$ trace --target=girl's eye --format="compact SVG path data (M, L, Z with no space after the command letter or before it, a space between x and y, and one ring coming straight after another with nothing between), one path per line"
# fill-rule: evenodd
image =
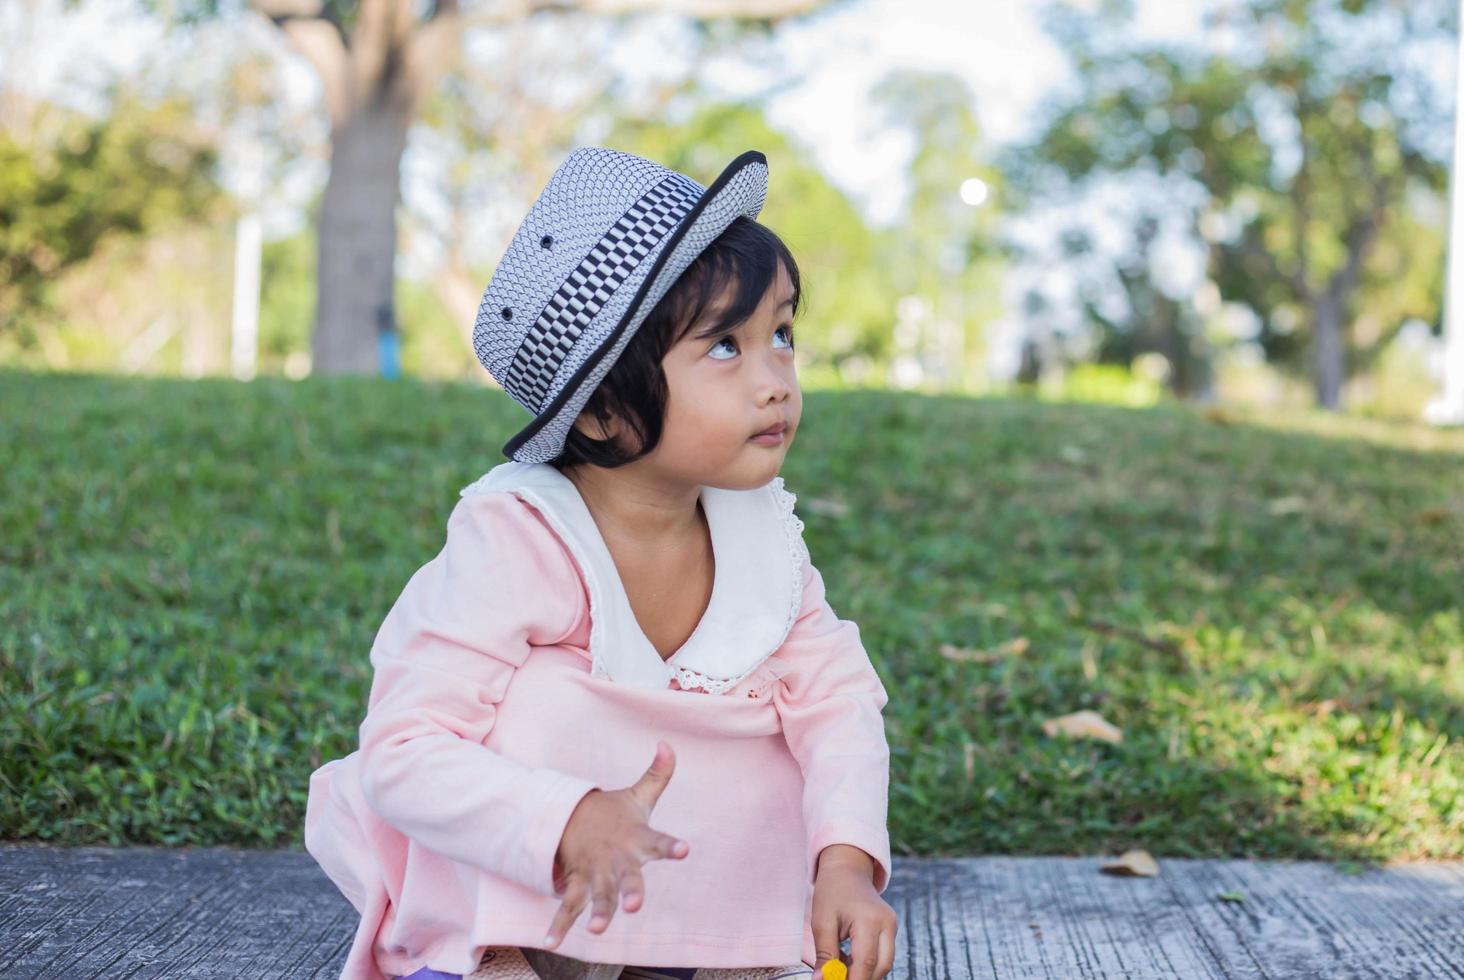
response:
M782 331L787 337L787 347L792 348L792 327L787 325L780 325L775 332L775 337L778 331ZM720 339L714 344L709 353L715 351L724 344L735 345L735 341L730 337L725 337ZM731 358L714 357L713 359L727 360Z

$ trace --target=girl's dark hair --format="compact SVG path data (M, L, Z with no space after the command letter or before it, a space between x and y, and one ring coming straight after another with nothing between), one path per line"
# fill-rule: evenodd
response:
M801 294L799 269L789 249L772 230L741 214L697 256L646 317L582 410L604 423L613 411L635 434L639 447L626 447L613 440L592 438L571 427L562 451L548 463L560 469L584 463L609 468L625 465L653 451L661 437L669 391L661 362L668 351L701 319L710 303L728 290L731 299L716 319L695 336L710 341L729 334L751 315L775 280L779 263L786 269L793 288L793 315L797 315Z

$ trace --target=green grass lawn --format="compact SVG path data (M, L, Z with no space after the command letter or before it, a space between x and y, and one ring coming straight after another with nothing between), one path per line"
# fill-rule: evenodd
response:
M855 621L892 697L886 713L892 750L891 834L897 854L1096 853L1143 846L1155 854L1374 859L1464 854L1464 433L1309 416L1276 419L1171 407L1137 410L1022 400L935 398L884 392L807 392L799 439L784 469L836 612ZM361 379L193 381L6 374L0 384L0 837L72 843L299 845L307 779L314 766L353 749L370 682L368 650L381 620L412 572L438 552L458 489L503 460L498 448L527 416L496 389ZM1045 737L1043 718L1093 708L1125 731L1119 745ZM967 661L942 655L944 646L979 652Z

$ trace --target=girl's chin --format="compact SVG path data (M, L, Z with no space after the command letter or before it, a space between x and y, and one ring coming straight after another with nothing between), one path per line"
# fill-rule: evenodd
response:
M778 474L781 469L784 454L780 452L771 452L765 447L748 446L748 452L744 459L728 467L724 473L720 474L721 478L710 484L729 490L751 490L761 487Z

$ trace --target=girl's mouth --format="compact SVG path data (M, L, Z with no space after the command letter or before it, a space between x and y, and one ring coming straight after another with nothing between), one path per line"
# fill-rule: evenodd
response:
M784 440L784 435L786 428L786 424L757 434L749 440L761 445L780 445Z

